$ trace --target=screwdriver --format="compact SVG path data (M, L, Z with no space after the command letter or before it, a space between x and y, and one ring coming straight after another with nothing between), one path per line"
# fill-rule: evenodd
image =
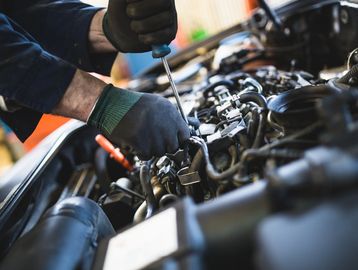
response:
M179 94L177 88L173 79L171 71L168 62L166 58L167 55L170 54L171 50L168 45L156 45L152 46L152 57L156 59L161 58L161 60L163 64L170 84L173 92L180 112L184 120L187 124L189 124L188 120L185 114L181 103Z

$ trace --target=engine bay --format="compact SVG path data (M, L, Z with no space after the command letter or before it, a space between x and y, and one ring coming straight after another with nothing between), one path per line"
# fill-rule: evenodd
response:
M303 57L311 57L305 54L310 53L316 49L305 50L309 43L304 36L294 31L298 24L304 24L303 21L288 23L281 29L275 29L260 9L247 24L242 26L244 31L230 35L220 40L217 47L197 49L198 55L187 62L178 65L174 70L174 78L177 84L185 112L188 117L192 135L188 145L177 153L148 161L143 163L130 152L120 149L132 165L130 170L111 185L111 191L100 199L105 206L109 195L125 192L130 196L132 191L138 193L133 199L137 203L142 202L140 207L132 206L135 210L134 221L139 222L151 216L157 211L184 197L189 196L198 204L217 198L226 193L264 179L269 172L303 157L306 150L325 144L321 137L335 127L329 123L336 112L320 103L326 98L333 97L354 86L343 83L345 70L354 67L354 59L343 60L341 68L315 70L315 65L309 66ZM164 73L150 82L152 78L149 71L149 76L145 75L130 83L134 90L156 92L176 103ZM298 46L284 47L294 40ZM313 12L323 13L326 6ZM336 6L328 6L334 10Z
M185 239L198 237L191 232L201 229L200 245L185 242L185 252L170 254L169 259L194 253L201 265L172 268L158 267L137 269L237 269L239 264L245 269L315 269L298 264L280 262L289 244L272 232L294 229L296 224L262 222L278 213L307 212L317 206L334 200L355 190L357 177L358 63L357 3L349 1L295 1L277 11L281 21L275 22L267 10L259 9L247 21L178 54L169 59L191 131L191 139L176 153L142 162L130 149L119 149L93 130L78 123L72 123L54 135L22 162L3 184L7 191L0 205L0 256L4 258L15 241L34 228L47 209L64 199L72 197L85 197L94 201L102 208L117 232L133 228L170 209L176 209L180 233ZM157 64L129 83L130 90L155 93L176 102L162 67ZM31 159L34 165L32 169L24 169ZM333 269L322 263L317 269ZM315 224L327 225L326 221L318 220ZM265 227L275 227L267 234ZM272 243L282 243L279 249Z

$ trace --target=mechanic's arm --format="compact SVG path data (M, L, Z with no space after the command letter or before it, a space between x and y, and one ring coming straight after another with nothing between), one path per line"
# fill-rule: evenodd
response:
M102 131L110 140L123 147L129 146L138 154L141 159L148 159L154 156L161 156L167 153L174 153L190 136L188 127L176 109L165 99L159 96L150 94L142 94L118 89L110 85L106 86L101 82L82 72L78 71L70 86L62 99L53 112L59 114L83 120ZM92 49L96 50L111 49L107 42L108 39L117 50L124 52L142 52L150 50L152 44L169 44L175 37L177 29L177 19L174 0L110 0L108 10L103 19L103 30L105 37L99 28L93 33L98 33L96 42L91 38ZM96 16L90 29L96 29ZM101 20L102 13L97 13L99 23ZM92 86L90 90L86 89L87 84ZM84 96L88 97L85 101L80 98Z
M3 5L3 10L6 15L16 22L29 33L33 36L36 41L48 52L70 63L83 70L108 75L118 51L107 47L103 50L93 50L92 44L88 34L93 22L103 18L104 11L100 17L96 14L102 9L85 4L78 0L69 0L65 1L51 0L33 0L29 1L19 0L1 0Z
M87 73L78 70L62 99L52 112L55 114L75 118L88 123L88 124L97 128L108 138L114 143L122 147L129 147L143 160L147 160L154 156L160 157L167 153L173 153L188 140L190 133L188 127L174 106L168 100L157 95L140 93L117 88L111 85L107 85L101 81Z
M131 147L143 159L148 159L153 156L160 156L166 153L172 153L190 137L188 128L178 112L170 102L159 96L151 94L142 94L116 88L111 85L107 85L47 52L19 27L0 12L0 92L7 100L12 101L25 108L29 108L34 112L49 112L85 121L90 125L95 126L111 140L118 145ZM121 14L126 16L117 20L116 6L110 6L105 21L105 28L106 36L116 48L125 51L141 51L150 49L150 44L169 43L174 38L176 31L176 14L174 5L172 1L150 0L136 1L127 5L126 0L119 0L126 8ZM102 37L93 38L92 50L100 50L108 48ZM21 125L12 125L18 135L24 140L30 134L21 132ZM165 18L172 15L174 19L168 20L163 24L156 24L157 17ZM93 18L91 29L87 33L87 38L92 39L91 31L97 25ZM6 116L11 120L16 120L9 112ZM152 4L155 8L148 13L148 9Z
M174 153L189 137L189 129L174 106L168 100L156 95L138 93L116 88L111 85L106 85L102 82L81 71L78 71L64 96L55 108L53 113L76 118L98 128L113 142L123 147L131 147L141 159L149 159L153 156L161 156L167 153ZM110 0L109 4L108 13L98 12L92 22L89 37L92 45L92 50L113 50L112 43L118 51L126 52L141 52L151 50L151 44L168 44L174 39L177 29L177 20L174 1L170 0ZM99 26L103 20L103 31ZM104 15L104 19L100 18Z
M92 20L90 25L88 37L89 37L89 50L94 53L112 53L117 51L117 50L109 41L105 35L103 31L103 20L106 13L106 10L99 10L95 15Z
M0 12L0 94L7 100L16 103L21 107L30 108L35 111L40 112L50 112L57 105L71 81L76 71L76 67L44 50L34 39L17 24L4 14Z
M18 0L1 0L4 6L5 14L12 18L34 37L43 47L47 51L65 60L86 71L93 71L104 74L108 74L116 55L115 51L110 47L106 45L98 50L94 41L88 38L88 34L91 22L97 21L98 33L102 32L102 25L103 11L98 14L99 9L85 4L78 0L59 1L55 0L34 0L30 1ZM103 22L103 29L106 36L119 52L142 52L149 51L152 44L170 43L175 37L177 28L177 21L174 0L109 0L108 12ZM102 45L108 41L102 40Z

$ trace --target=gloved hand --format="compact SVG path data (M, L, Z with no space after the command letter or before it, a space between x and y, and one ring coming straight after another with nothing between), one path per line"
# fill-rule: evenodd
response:
M160 96L152 94L144 94L116 88L109 84L103 91L92 112L88 120L88 124L96 127L110 140L121 147L131 147L141 160L148 160L154 156L158 157L162 156L166 153L174 153L178 150L179 146L183 146L190 136L189 129L179 113L173 105L167 100Z
M103 21L103 29L107 38L115 48L122 52L130 52L134 53L150 51L152 45L169 44L175 38L177 31L177 15L174 0L109 0L108 10Z

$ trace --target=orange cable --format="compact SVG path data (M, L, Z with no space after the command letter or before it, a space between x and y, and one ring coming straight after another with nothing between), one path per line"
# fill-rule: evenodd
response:
M112 158L120 164L125 168L132 172L133 168L133 167L130 163L121 152L119 148L115 148L113 144L107 139L102 135L97 135L95 139L98 144L107 152L109 153L111 158Z

